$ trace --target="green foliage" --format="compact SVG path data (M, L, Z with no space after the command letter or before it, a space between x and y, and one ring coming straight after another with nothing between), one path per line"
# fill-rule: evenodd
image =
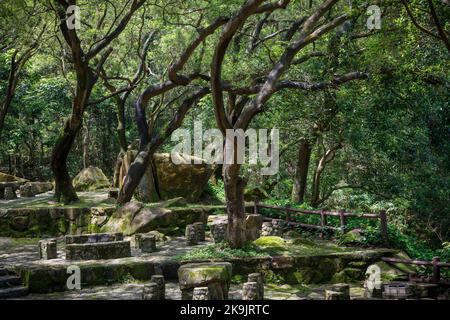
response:
M207 188L204 192L208 195L224 204L226 200L224 186L224 184L223 180L217 180L217 181L214 185L210 180L208 183Z
M195 248L189 252L185 254L174 257L178 260L185 260L190 261L194 260L215 259L223 259L237 257L264 257L268 255L265 253L256 246L252 244L248 244L244 247L240 249L233 249L229 247L227 243L220 243L218 244L212 244L199 248Z

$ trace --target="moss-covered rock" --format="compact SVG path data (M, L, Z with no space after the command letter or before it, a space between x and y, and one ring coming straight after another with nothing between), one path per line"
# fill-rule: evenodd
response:
M189 155L174 153L172 154L155 154L154 159L159 192L162 200L167 200L176 197L182 197L186 199L190 202L196 202L206 188L209 180L214 172L215 166L206 163L202 160ZM176 165L173 160L177 163Z
M232 267L231 263L225 262L218 262L214 263L195 263L182 265L178 270L178 277L181 291L182 291L183 300L192 299L192 292L195 287L208 287L210 290L211 298L217 300L227 299L229 287L231 282L232 271Z
M261 237L252 243L263 249L274 250L286 250L287 248L286 240L280 237L272 236L263 236L265 237Z
M145 207L141 202L130 202L117 210L111 217L102 229L102 232L121 232L127 236L139 233L146 233L155 230L159 230L168 235L174 235L169 229L175 229L184 231L186 225L198 222L206 223L209 211L202 208L175 208L171 209L159 207Z
M91 166L84 169L73 179L73 184L76 191L93 191L101 189L109 188L111 185L108 179L101 169L96 167Z
M340 244L347 245L358 243L362 241L364 237L361 235L362 231L358 229L356 229L348 232L343 235L339 242Z

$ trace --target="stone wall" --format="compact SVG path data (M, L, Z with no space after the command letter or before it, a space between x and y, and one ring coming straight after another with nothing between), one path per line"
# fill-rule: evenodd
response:
M123 258L131 256L131 246L129 241L117 241L115 242L103 242L95 243L73 244L66 245L65 252L66 250L66 260L103 260Z
M10 209L0 209L0 236L7 237L52 237L70 234L94 233L99 231L108 218L113 212L115 208L12 208Z

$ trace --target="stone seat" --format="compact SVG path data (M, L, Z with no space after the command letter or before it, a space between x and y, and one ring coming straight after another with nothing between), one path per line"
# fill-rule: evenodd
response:
M5 199L5 190L8 188L10 188L12 192L14 192L20 189L20 183L16 182L0 182L0 199Z
M123 234L121 233L100 233L96 234L73 235L66 235L65 237L65 241L66 245L75 244L98 243L100 243L122 241L124 240Z
M179 285L182 292L182 300L192 300L194 288L201 287L208 287L211 300L226 300L228 297L228 293L230 285L232 273L232 267L231 263L225 262L215 262L211 263L194 263L182 265L178 270Z
M131 256L131 246L130 241L116 241L112 242L100 242L94 243L72 244L66 245L65 252L66 250L66 260L82 261L85 260L103 260L116 259L123 258Z

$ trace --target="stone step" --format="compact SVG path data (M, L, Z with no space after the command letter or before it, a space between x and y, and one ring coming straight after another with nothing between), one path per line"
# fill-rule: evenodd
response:
M25 296L28 294L28 290L26 287L20 286L15 286L17 287L5 288L0 288L0 299L5 299L16 298L20 297Z
M5 276L0 276L0 288L13 287L11 286L21 285L22 283L21 278L17 276L11 275L3 275Z
M3 276L8 274L8 271L5 269L1 267L0 268L0 276Z

